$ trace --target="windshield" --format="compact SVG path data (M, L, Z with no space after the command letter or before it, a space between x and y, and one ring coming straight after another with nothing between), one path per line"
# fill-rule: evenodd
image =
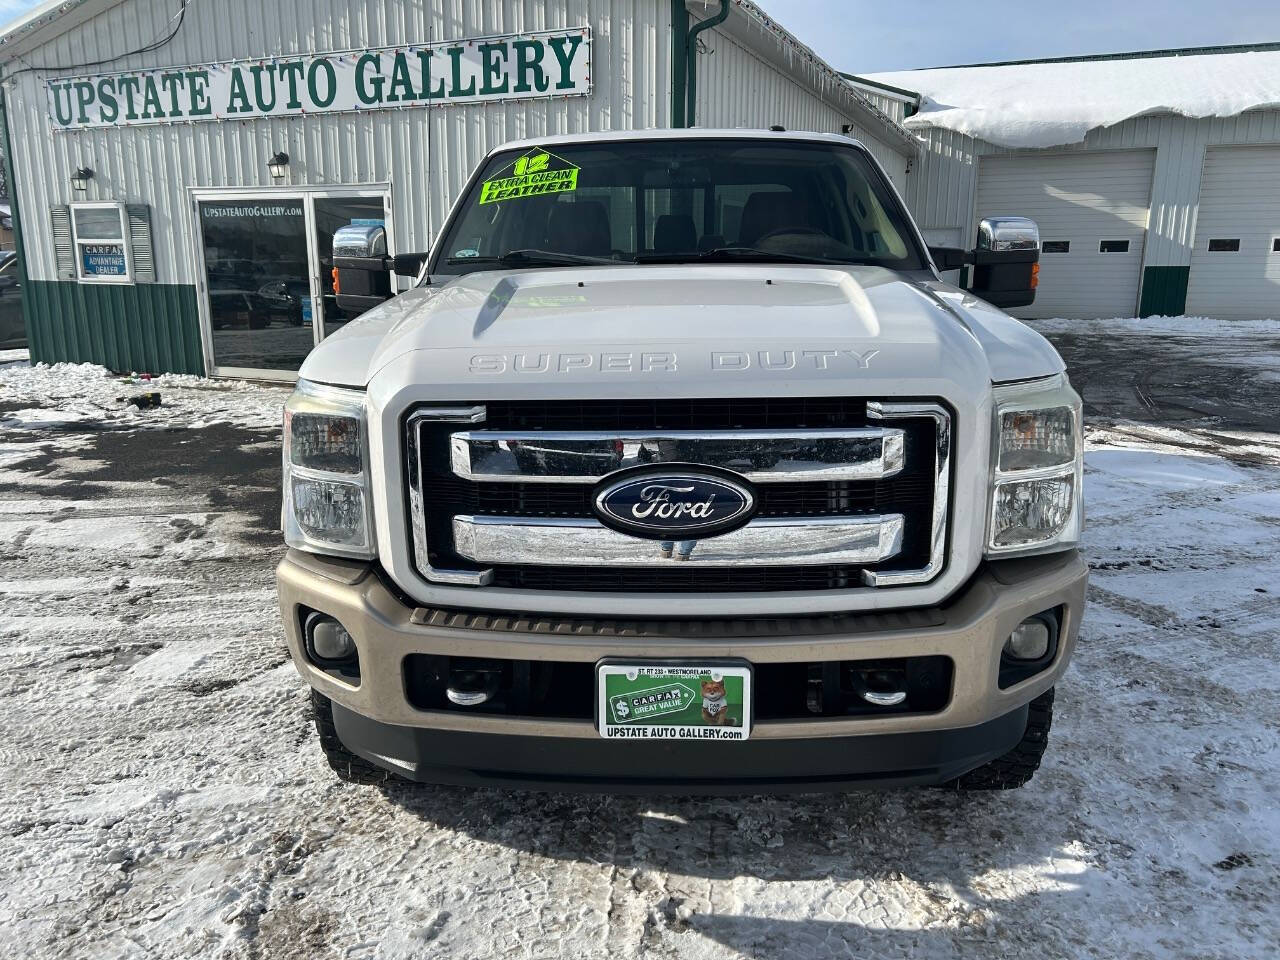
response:
M489 159L469 189L433 257L432 274L458 274L480 270L609 263L750 262L873 264L903 270L922 269L922 259L897 202L862 151L835 143L750 139L656 140L577 144L503 152Z

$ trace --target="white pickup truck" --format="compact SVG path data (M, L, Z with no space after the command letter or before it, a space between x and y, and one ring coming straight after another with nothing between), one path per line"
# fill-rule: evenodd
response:
M381 227L353 224L334 239L340 304L363 313L308 357L285 413L283 529L289 550L278 571L280 609L293 659L311 689L320 743L342 777L629 792L734 793L847 789L872 784L944 784L967 789L1015 788L1031 778L1046 747L1055 683L1067 667L1082 615L1087 569L1077 550L1082 524L1081 405L1052 346L996 307L1031 303L1038 267L1036 225L1013 217L982 222L975 250L929 249L870 152L845 136L792 132L677 130L542 138L503 146L486 157L460 195L430 254L389 255ZM940 272L965 265L969 289L945 283ZM415 277L413 288L391 297L391 273Z

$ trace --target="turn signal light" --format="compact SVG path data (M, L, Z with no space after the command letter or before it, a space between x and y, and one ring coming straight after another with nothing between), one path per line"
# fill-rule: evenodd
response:
M1040 268L1040 264L1035 262L1032 266L1030 285L1031 289L1035 289L1038 287L1038 283Z

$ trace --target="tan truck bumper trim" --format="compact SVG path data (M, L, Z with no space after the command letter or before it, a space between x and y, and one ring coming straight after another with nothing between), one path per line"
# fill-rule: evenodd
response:
M945 607L847 616L734 621L618 622L525 617L426 609L405 604L370 566L290 551L277 570L279 601L289 648L298 671L316 690L354 712L380 723L447 730L543 737L597 737L592 722L415 709L404 694L403 658L416 653L507 659L593 662L603 658L737 657L756 663L869 659L941 655L951 657L955 668L952 699L946 708L936 713L766 722L755 725L752 738L840 737L960 728L984 723L1020 707L1055 683L1065 670L1076 640L1085 595L1087 566L1077 552L987 564ZM1025 618L1058 606L1064 611L1056 660L1043 673L1003 691L997 685L1001 648L1011 632ZM302 646L300 610L318 610L337 618L353 636L359 652L361 679L359 687L335 679L309 662Z

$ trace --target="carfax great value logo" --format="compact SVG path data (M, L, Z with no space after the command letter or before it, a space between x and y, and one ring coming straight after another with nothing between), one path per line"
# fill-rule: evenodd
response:
M681 683L674 683L641 693L625 694L610 698L610 709L616 723L625 723L648 719L667 714L679 713L694 703L697 697L693 690Z

